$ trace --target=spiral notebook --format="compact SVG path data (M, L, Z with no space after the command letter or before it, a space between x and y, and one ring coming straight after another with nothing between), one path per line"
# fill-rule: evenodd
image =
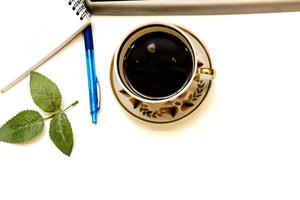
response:
M60 50L87 27L90 23L89 21L90 15L86 9L83 0L53 0L49 1L43 0L28 0L24 1L2 1L0 16L1 20L0 49L1 54L0 61L1 72L0 77L0 84L1 92L4 92L20 80L26 77L30 71L38 67Z

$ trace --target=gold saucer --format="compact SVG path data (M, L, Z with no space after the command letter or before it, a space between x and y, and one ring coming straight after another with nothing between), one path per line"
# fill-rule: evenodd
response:
M211 80L207 79L200 79L200 73L196 74L191 85L186 92L179 97L173 101L165 102L167 103L154 104L142 102L129 95L119 84L113 69L114 57L111 65L110 75L111 87L115 96L117 100L124 109L131 115L141 120L152 123L169 123L177 121L182 119L194 112L199 107L206 97L209 91L211 84ZM207 51L205 47L200 40L190 33L193 37L196 42L195 48L198 48L197 60L202 63L205 68L212 68L211 60Z

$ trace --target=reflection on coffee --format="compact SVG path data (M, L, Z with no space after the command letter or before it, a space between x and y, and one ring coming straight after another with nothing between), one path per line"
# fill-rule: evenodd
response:
M193 71L193 59L192 54L187 46L178 38L168 33L162 32L151 32L153 33L148 33L142 36L135 41L127 52L125 56L123 64L125 77L127 82L133 91L147 99L165 99L177 93L184 88L191 78Z

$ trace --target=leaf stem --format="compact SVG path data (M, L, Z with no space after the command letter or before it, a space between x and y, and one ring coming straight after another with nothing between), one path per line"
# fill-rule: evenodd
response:
M55 112L55 113L46 118L44 118L44 121L48 120L52 118L57 114L60 112Z
M45 121L51 119L56 115L59 113L66 112L71 108L75 106L80 102L78 100L76 101L69 106L65 109L64 110L60 109L48 117L43 119Z
M71 108L75 106L80 102L78 100L76 101L69 106L65 109L64 108L63 112L66 112Z

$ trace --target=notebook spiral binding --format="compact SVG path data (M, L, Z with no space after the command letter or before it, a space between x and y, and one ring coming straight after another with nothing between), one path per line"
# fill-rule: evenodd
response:
M91 15L89 11L87 10L84 0L68 0L68 4L71 6L74 11L76 11L76 15L80 16L80 20L82 20L86 18L88 19L91 18Z

